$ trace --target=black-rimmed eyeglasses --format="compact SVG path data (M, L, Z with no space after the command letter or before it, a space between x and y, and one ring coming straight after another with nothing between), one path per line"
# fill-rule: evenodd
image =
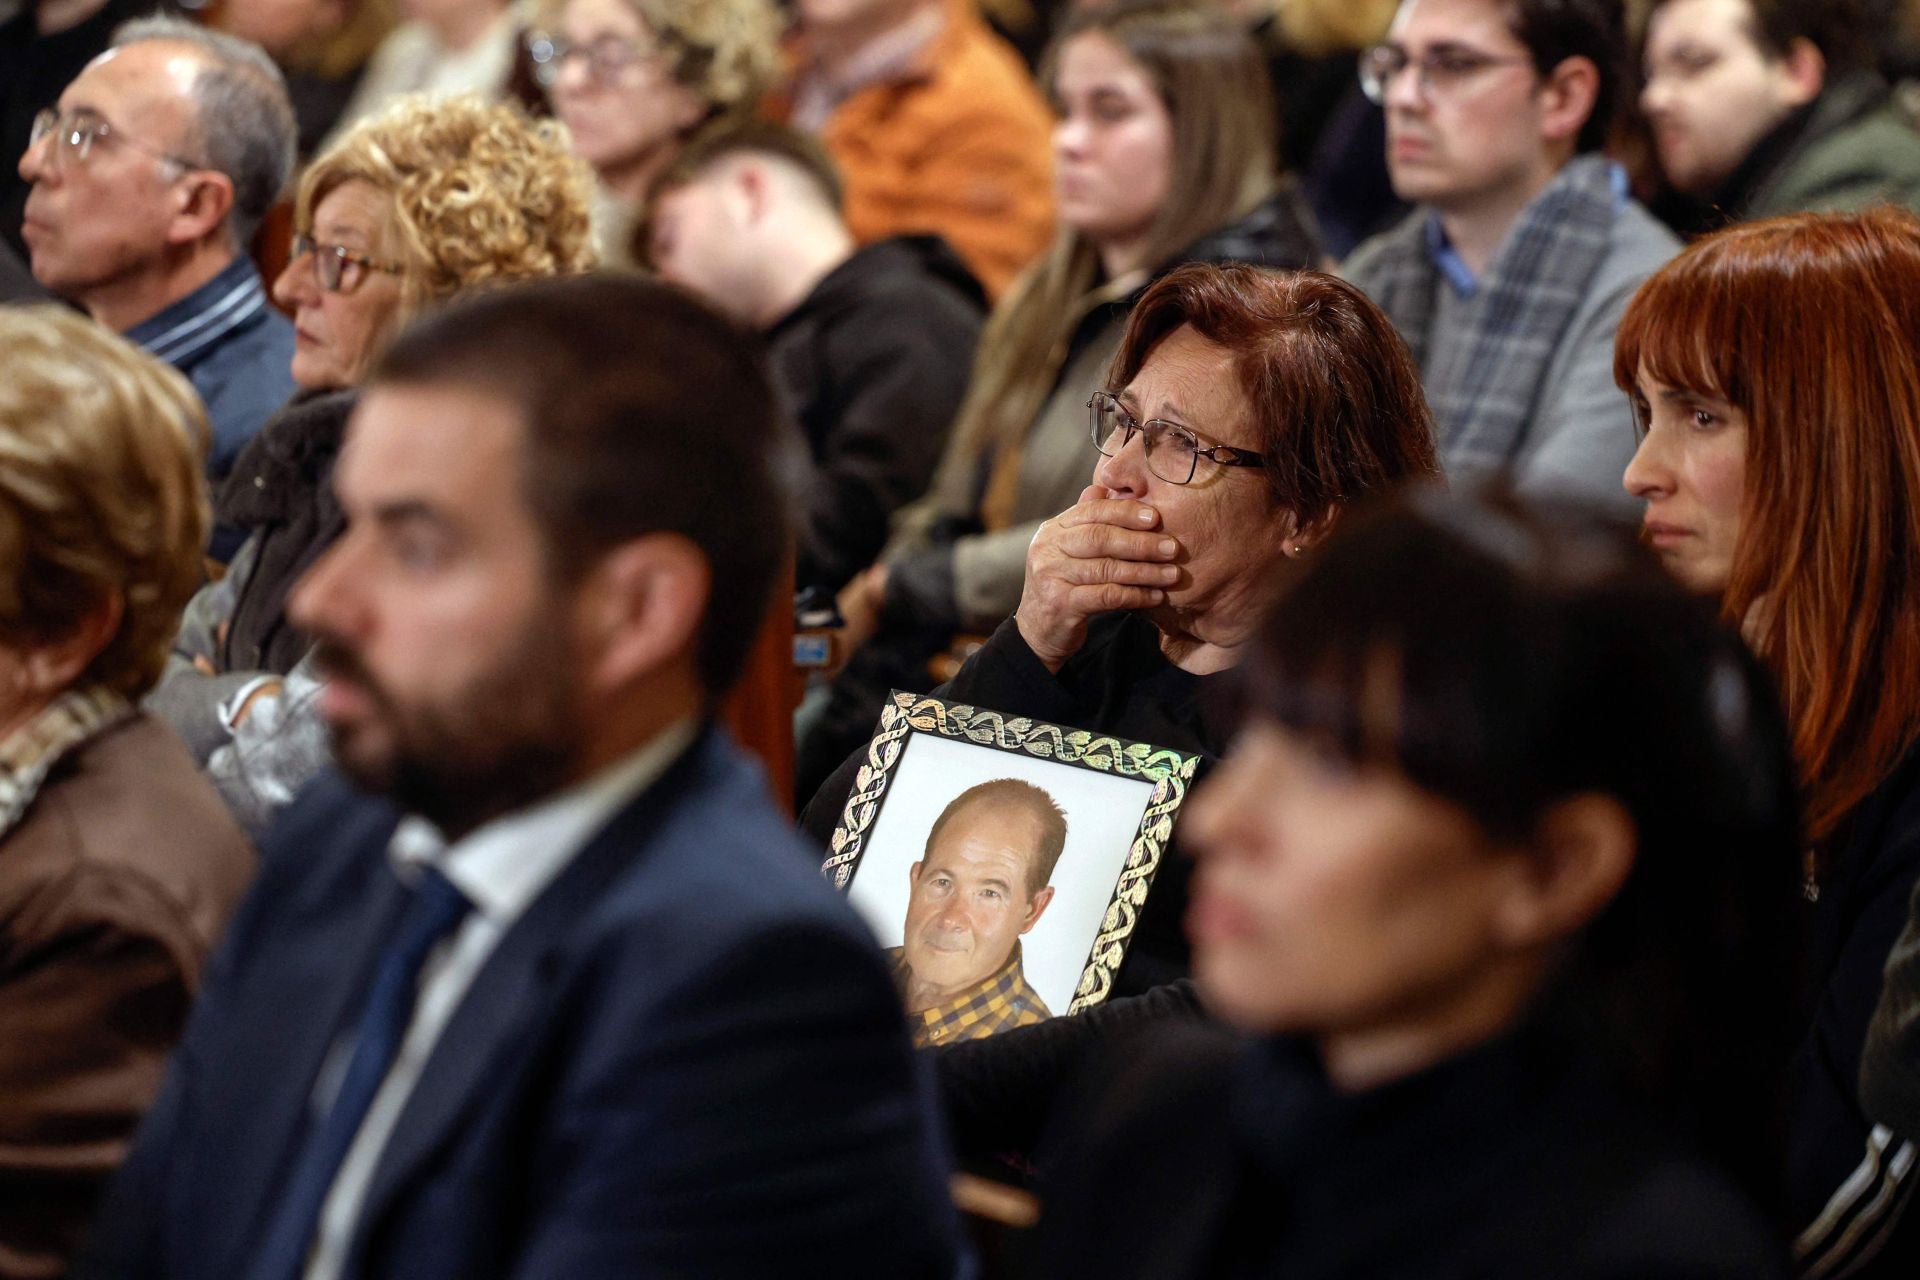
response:
M1266 466L1265 457L1253 451L1221 445L1208 446L1187 427L1155 418L1142 423L1125 410L1111 392L1095 392L1088 403L1091 435L1095 448L1105 456L1116 456L1137 433L1141 435L1148 469L1157 477L1172 484L1187 484L1193 480L1199 460L1205 459L1219 466L1252 468Z
M1526 55L1498 56L1462 49L1436 50L1416 59L1396 45L1380 44L1366 49L1360 57L1358 67L1359 80L1365 96L1376 105L1384 105L1393 82L1400 73L1410 67L1415 71L1415 83L1421 97L1430 102L1450 101L1460 96L1485 72L1499 67L1532 63L1532 59Z

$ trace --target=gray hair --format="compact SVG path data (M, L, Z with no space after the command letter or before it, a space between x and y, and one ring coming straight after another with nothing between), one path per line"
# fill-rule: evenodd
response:
M117 29L110 43L116 48L155 40L191 45L207 62L193 81L197 141L204 165L227 176L234 186L233 206L229 221L236 247L244 248L289 181L296 161L296 126L283 75L268 55L258 45L177 17L156 16L132 20Z

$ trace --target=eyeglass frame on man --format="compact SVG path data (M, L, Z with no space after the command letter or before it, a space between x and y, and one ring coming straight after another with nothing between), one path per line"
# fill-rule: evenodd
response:
M546 32L530 30L525 37L525 48L532 63L534 80L548 90L557 83L567 63L576 56L585 60L590 79L597 85L611 87L619 84L624 73L645 60L660 55L660 47L648 47L645 43L609 33L579 44Z
M1375 105L1384 106L1396 78L1411 66L1416 72L1415 89L1424 102L1435 103L1452 101L1481 73L1501 66L1534 65L1535 60L1530 54L1492 55L1461 46L1448 45L1429 51L1416 60L1398 45L1383 42L1369 47L1359 57L1357 71L1363 94ZM1436 83L1435 72L1440 72L1440 82ZM1376 65L1391 61L1392 67Z
M380 260L356 253L340 245L317 242L310 233L299 232L292 237L288 262L291 264L310 254L316 281L324 292L340 294L353 292L365 279L365 274L357 274L349 282L346 273L348 267L358 268L360 272L374 271L397 276L404 272L404 264Z
M90 109L76 109L63 112L56 108L45 108L35 114L30 124L29 147L36 146L49 137L54 138L49 155L64 158L71 154L77 163L88 163L94 143L105 141L122 145L155 160L176 166L184 173L205 170L210 167L179 155L152 147L123 132L109 120Z
M1260 453L1234 446L1202 444L1200 436L1191 427L1161 419L1137 420L1120 402L1116 392L1094 392L1087 403L1090 433L1097 452L1106 457L1116 457L1137 432L1141 437L1148 469L1161 480L1178 485L1190 484L1197 473L1197 461L1202 458L1222 467L1257 468L1267 466L1267 459ZM1165 474L1154 466L1155 440L1169 437L1189 442L1192 449L1185 454L1189 462L1188 473L1184 479ZM1114 426L1103 435L1101 425L1103 402L1115 416ZM1106 447L1116 432L1122 435L1119 446L1110 452Z

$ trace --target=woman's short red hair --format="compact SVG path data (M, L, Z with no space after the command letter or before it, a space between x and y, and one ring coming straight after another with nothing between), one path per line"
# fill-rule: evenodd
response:
M1339 508L1413 480L1439 476L1430 413L1410 351L1385 314L1357 288L1328 274L1311 271L1277 271L1244 264L1193 264L1176 268L1149 287L1135 305L1108 378L1114 390L1129 384L1159 343L1183 326L1229 351L1258 436L1273 505L1291 512L1300 528L1322 526Z

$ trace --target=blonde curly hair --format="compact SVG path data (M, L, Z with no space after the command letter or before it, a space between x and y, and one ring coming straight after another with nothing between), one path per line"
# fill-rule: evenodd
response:
M377 114L356 124L306 170L296 195L295 223L304 231L311 227L314 209L332 190L359 179L392 195L392 221L401 242L402 321L426 306L472 286L586 272L599 263L590 226L594 187L591 171L573 155L564 126L549 120L534 121L519 107L464 95L444 99L405 94Z
M200 399L183 376L87 318L51 304L0 309L0 514L0 641L28 649L68 638L108 600L119 602L118 627L75 683L98 683L136 700L157 682L185 606L203 579L201 555L210 516L201 468L210 433Z
M773 0L626 0L659 42L674 80L706 102L710 116L748 110L777 82L781 72L780 38L786 23ZM537 12L540 25L549 28L557 24L569 0L541 0Z

